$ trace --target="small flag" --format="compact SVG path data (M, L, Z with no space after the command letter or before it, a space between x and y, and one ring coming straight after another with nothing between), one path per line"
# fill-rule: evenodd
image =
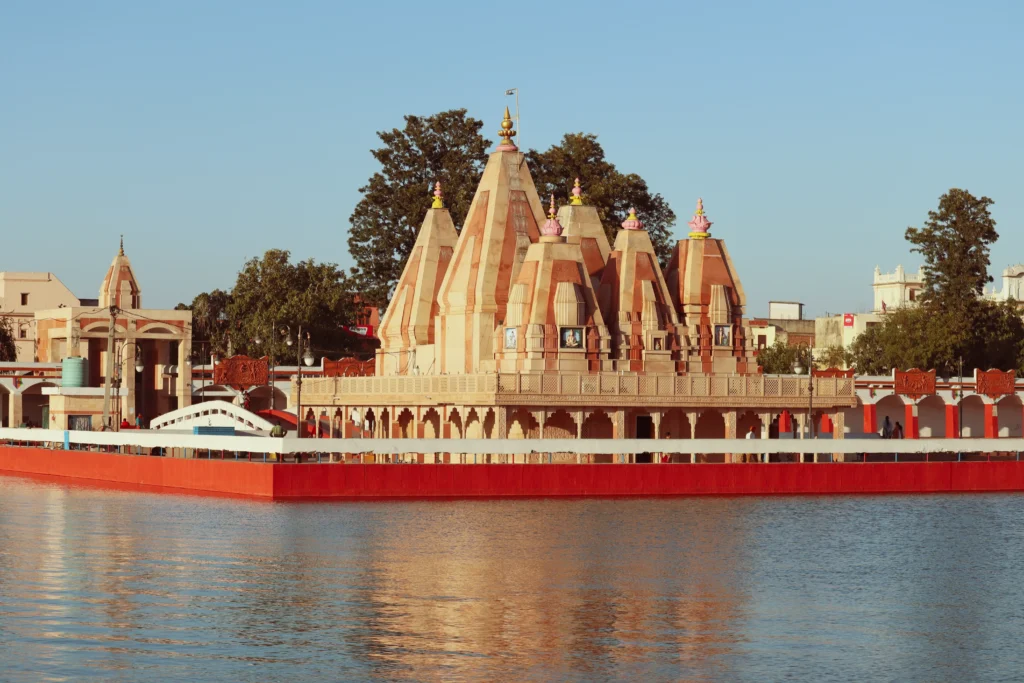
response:
M511 88L513 89L508 89L505 91L505 95L508 96L515 94L517 90L516 88Z

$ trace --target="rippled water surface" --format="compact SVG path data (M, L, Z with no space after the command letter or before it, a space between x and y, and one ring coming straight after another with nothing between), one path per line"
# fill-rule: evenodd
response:
M913 681L1020 680L1024 675L1024 496L817 497L413 502L287 504L97 489L0 477L0 680L44 681L624 680L872 680Z

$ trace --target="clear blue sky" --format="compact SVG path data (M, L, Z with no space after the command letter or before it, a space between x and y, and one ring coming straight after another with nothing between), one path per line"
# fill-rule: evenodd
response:
M942 192L956 185L992 197L1001 237L993 252L993 272L1024 259L1024 40L1024 5L1018 2L699 3L685 2L494 3L288 2L36 2L8 0L0 8L0 270L51 270L81 296L94 296L122 232L149 307L171 306L211 287L230 287L243 260L274 247L350 266L346 232L359 187L374 170L375 131L402 125L402 116L466 106L493 140L509 87L520 87L525 146L547 147L569 131L594 132L620 170L640 173L678 213L681 238L697 197L702 195L716 235L726 239L746 290L750 315L765 315L769 299L806 301L813 313L855 311L870 307L872 269L918 265L902 237L906 225L920 225Z

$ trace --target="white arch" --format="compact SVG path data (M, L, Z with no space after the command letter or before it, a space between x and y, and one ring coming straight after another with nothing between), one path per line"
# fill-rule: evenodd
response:
M267 420L230 402L215 400L195 404L166 413L151 421L149 429L168 431L191 431L194 426L209 426L232 427L239 432L268 432L273 428L273 424Z

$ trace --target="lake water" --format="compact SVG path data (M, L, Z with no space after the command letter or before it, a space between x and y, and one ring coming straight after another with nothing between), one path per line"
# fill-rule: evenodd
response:
M101 489L0 477L0 681L322 681L355 680L711 681L836 680L937 681L1022 680L1024 670L1024 495L479 501L286 504Z

